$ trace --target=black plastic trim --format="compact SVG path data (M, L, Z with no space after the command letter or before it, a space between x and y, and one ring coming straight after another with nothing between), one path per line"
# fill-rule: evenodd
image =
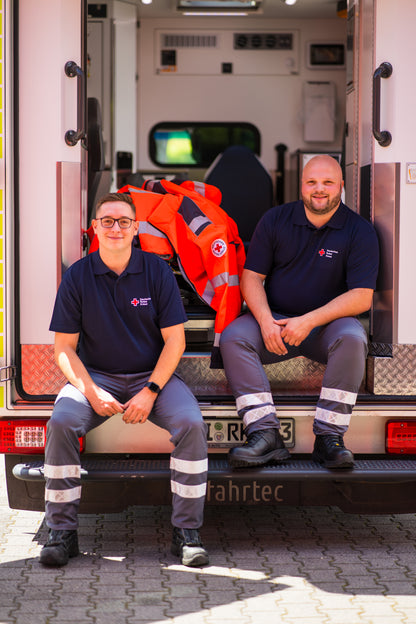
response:
M229 466L226 458L211 455L209 459L208 477L217 480L221 479L227 481L231 478L235 481L246 481L252 479L268 481L272 478L282 482L305 480L347 482L357 481L386 483L399 482L416 482L416 457L402 458L377 458L365 457L356 459L354 469L329 470L308 458L294 456L286 463L279 465L254 468L234 469ZM152 479L170 478L169 457L143 459L139 458L100 457L82 458L81 478L86 481L104 481L125 480L141 478ZM43 461L35 460L14 465L13 472L15 477L24 481L43 481Z

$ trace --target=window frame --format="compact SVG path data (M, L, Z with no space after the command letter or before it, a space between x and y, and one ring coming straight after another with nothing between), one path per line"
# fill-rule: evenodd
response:
M174 122L163 121L153 125L148 134L148 148L149 156L153 164L159 167L166 168L176 168L180 167L192 169L206 169L213 163L213 158L208 162L203 161L195 164L179 162L175 163L164 163L157 160L156 153L156 143L154 136L157 131L161 131L174 130L174 131L203 128L214 128L223 127L228 130L239 129L252 131L254 140L254 152L257 156L261 157L261 138L259 129L250 122L196 122L192 121ZM229 146L242 143L228 143L223 149Z

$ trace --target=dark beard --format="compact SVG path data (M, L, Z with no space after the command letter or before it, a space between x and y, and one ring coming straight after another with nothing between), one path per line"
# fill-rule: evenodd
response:
M328 199L326 206L320 209L316 209L312 204L311 200L305 198L302 194L302 199L304 204L308 211L309 211L313 214L318 215L324 215L329 213L335 210L338 206L340 202L341 198L341 191L340 193L331 200Z

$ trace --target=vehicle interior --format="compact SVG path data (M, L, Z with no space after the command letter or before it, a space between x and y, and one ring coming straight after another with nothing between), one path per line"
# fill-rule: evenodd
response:
M127 184L140 187L145 179L196 180L217 186L222 194L221 208L236 222L246 250L258 219L273 205L298 198L300 170L304 159L315 153L331 153L342 162L345 105L342 101L346 75L347 2L328 0L239 0L235 1L217 0L136 0L135 7L138 23L138 67L136 145L117 144L117 134L129 109L115 107L110 118L108 111L108 89L103 78L97 81L93 71L98 38L105 52L107 21L117 22L121 3L88 3L88 26L87 53L90 70L87 85L89 112L94 118L89 124L88 149L89 186L88 195L88 218L91 218L95 199L104 189L113 190ZM214 311L207 306L180 272L175 259L171 264L177 276L189 320L187 327L187 351L206 352L212 347ZM321 107L332 107L334 97L322 91L309 97L300 91L296 96L300 101L300 116L308 105L320 108L310 123L294 118L298 128L289 142L279 129L288 124L283 118L291 102L283 103L285 89L301 89L310 83L316 88L316 82L304 78L324 78L325 86L333 87L332 78L336 78L338 90L336 120ZM185 104L188 95L200 88L218 92L219 79L226 84L239 81L246 100L251 99L251 106L242 106L238 93L227 106L220 100L215 108L203 102ZM259 85L268 90L271 82L275 82L271 95L276 101L268 104L268 119L259 124L262 115L256 109L265 109L263 98L256 99L247 93ZM168 88L169 105L155 105L152 87L156 90ZM323 136L306 136L317 119L322 125ZM277 129L274 137L269 136L269 119L275 116ZM318 28L314 52L308 49L310 35ZM147 53L154 43L156 49L153 68ZM331 38L327 33L335 21L337 25L336 35ZM227 48L226 35L233 35L232 50ZM113 73L118 70L114 55L109 67ZM281 67L276 70L272 67L274 54ZM108 36L117 44L117 33ZM193 66L191 56L197 57L198 65ZM289 52L300 48L293 59ZM105 114L96 115L100 105ZM149 100L156 112L148 110ZM268 66L262 67L264 58Z

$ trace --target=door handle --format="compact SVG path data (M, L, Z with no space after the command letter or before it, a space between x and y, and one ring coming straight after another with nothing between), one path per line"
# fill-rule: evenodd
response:
M393 69L392 65L387 62L383 62L375 71L373 75L373 135L374 137L382 147L386 147L390 145L392 140L392 136L390 132L386 130L381 131L380 126L381 93L381 78L388 78L392 75Z
M77 130L68 130L65 134L65 143L70 146L75 146L80 140L84 140L86 138L85 109L85 95L86 91L85 78L85 72L73 61L68 61L65 65L65 73L69 78L77 77Z

